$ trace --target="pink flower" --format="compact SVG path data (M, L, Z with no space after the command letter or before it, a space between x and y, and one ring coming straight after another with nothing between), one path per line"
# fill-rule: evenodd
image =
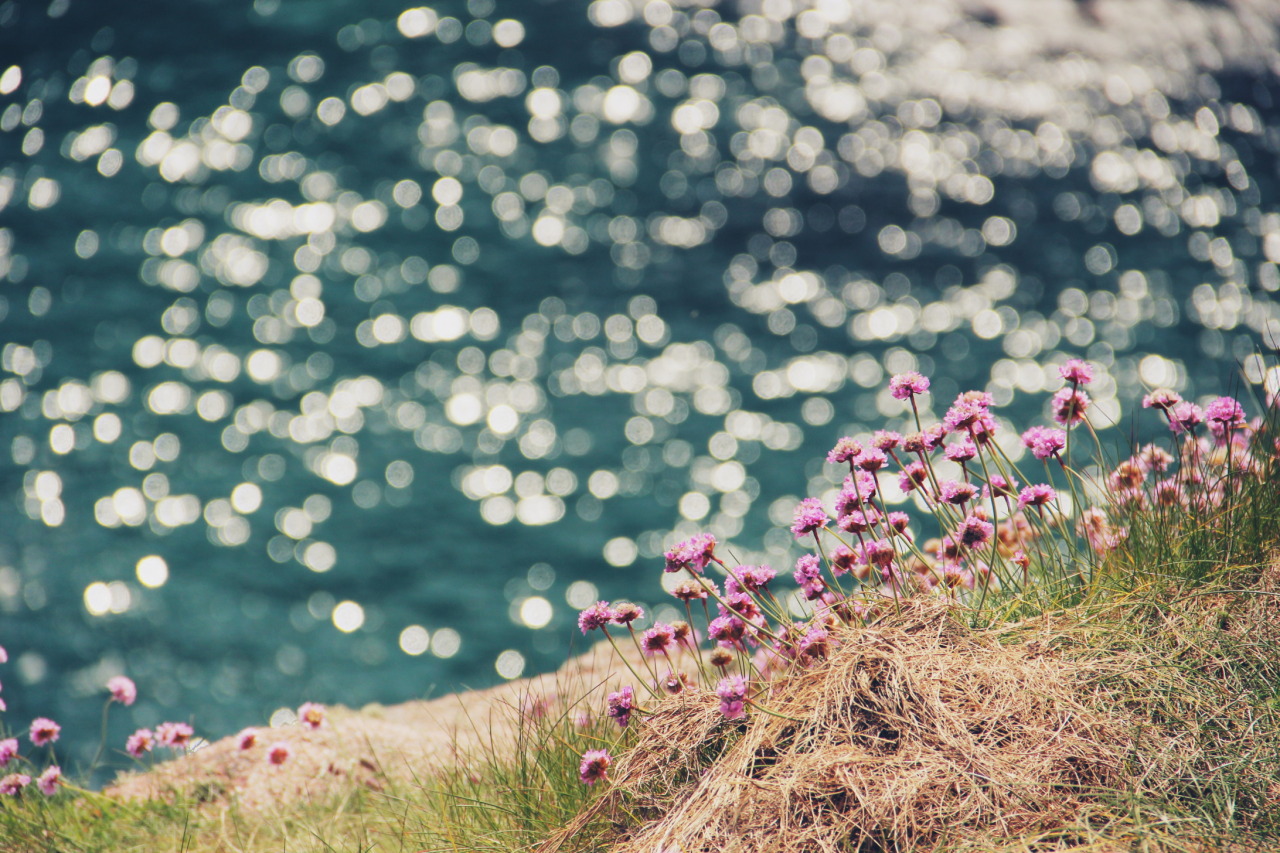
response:
M1075 385L1086 385L1093 381L1094 375L1092 366L1083 360L1077 359L1070 359L1059 367L1059 371L1064 380Z
M987 414L987 408L975 402L967 400L961 400L952 406L944 415L942 423L949 432L961 432L966 430L979 422L982 417Z
M970 441L965 441L949 444L944 451L944 457L952 461L963 462L971 460L977 455L977 448L975 444Z
M793 524L791 529L797 540L828 525L829 518L823 508L820 500L816 498L805 498L797 507Z
M591 785L598 781L608 779L608 770L613 760L607 750L588 750L583 755L579 770L580 780L587 785Z
M997 474L993 474L984 489L983 494L984 498L988 498L994 495L996 497L1011 497L1015 493L1017 486L1016 480L1012 481L1002 475Z
M892 543L884 539L879 539L866 543L863 550L863 554L866 561L871 564L886 567L891 564L896 555Z
M111 694L113 700L129 707L137 700L137 689L135 683L126 676L116 676L108 680L106 687Z
M326 709L324 705L312 702L307 702L300 706L297 712L298 720L304 725L313 730L319 729L325 723L326 717Z
M630 686L624 686L620 691L612 692L607 696L607 715L618 723L619 727L624 728L629 724L630 715L634 709L634 689Z
M267 753L268 762L272 765L279 766L285 764L290 758L292 754L292 750L288 743L282 741L274 744L269 747Z
M1176 433L1184 431L1191 432L1204 421L1204 412L1200 407L1192 403L1183 401L1177 404L1170 409L1166 410L1170 421L1169 425L1171 430Z
M176 722L164 722L157 726L155 732L155 739L159 744L177 750L183 749L188 745L193 733L192 727L186 723Z
M830 463L837 464L849 462L862 452L862 445L850 437L846 436L839 439L834 447L828 454L827 459Z
M994 532L994 526L979 515L970 515L964 519L955 535L958 541L965 546L974 549L981 548L990 542Z
M716 693L721 701L721 711L727 719L736 719L744 716L744 704L748 689L746 679L741 675L730 675L722 679L717 686Z
M665 572L675 572L685 567L700 574L710 562L714 560L714 550L717 543L713 534L703 533L697 534L678 544L670 551L665 553Z
M251 727L242 730L236 737L238 749L243 751L250 749L256 745L258 737L258 729Z
M36 719L31 723L29 736L33 744L37 746L43 746L58 740L61 728L56 722L50 719L41 717Z
M37 782L38 787L42 794L46 796L53 796L56 792L57 788L62 781L62 772L59 766L55 765L51 765L38 777Z
M584 635L591 630L600 629L612 622L614 617L614 612L607 601L598 601L597 603L588 607L580 612L578 623L581 630Z
M1026 487L1019 493L1018 504L1020 509L1029 506L1044 506L1056 498L1056 491L1047 484L1039 484Z
M846 515L863 504L871 501L878 488L878 483L874 475L868 472L858 470L846 477L836 501L836 515Z
M12 773L0 779L0 795L12 796L16 796L32 781L29 775L18 773Z
M19 748L19 741L15 738L9 738L4 740L0 740L0 768L4 767L18 754Z
M663 623L656 623L654 626L644 632L641 637L640 644L645 653L651 656L666 653L667 648L674 640L674 630L670 625Z
M872 444L876 448L882 451L888 452L894 450L903 443L903 436L899 433L894 431L878 430L874 435Z
M887 460L886 454L882 451L876 448L869 448L864 450L853 460L853 464L864 471L869 472L873 472L878 470L886 464Z
M142 728L137 730L127 739L125 748L127 753L133 757L137 758L153 749L155 745L155 735L150 729Z
M746 632L746 624L739 618L729 615L722 615L712 620L707 627L708 637L725 646L733 646L740 642Z
M698 582L691 580L687 580L679 583L670 590L672 595L678 599L687 602L695 600L705 600L708 596L708 589Z
M756 592L765 588L776 576L776 572L770 567L766 565L759 566L740 566L735 570L729 573L745 591Z
M899 474L899 489L904 492L910 492L921 486L928 478L928 471L922 462L917 461L906 465Z
M910 523L910 518L908 514L904 512L890 512L887 517L890 527L898 533L905 535L908 539L912 539L907 529Z
M1158 408L1166 412L1183 401L1180 395L1168 388L1159 388L1144 396L1142 402L1143 408Z
M930 386L930 380L917 372L912 371L892 377L889 384L890 394L896 399L903 400L927 393Z
M1035 457L1042 460L1058 454L1065 446L1065 433L1061 430L1036 426L1029 429L1023 433L1022 438L1024 446L1031 450Z
M1068 426L1082 422L1091 401L1087 394L1083 391L1077 390L1073 387L1060 389L1051 400L1051 407L1054 419L1059 423Z
M624 625L628 625L644 616L644 609L630 602L622 602L614 607L612 617L614 624Z
M1216 399L1205 407L1204 416L1214 434L1220 437L1226 434L1231 430L1246 426L1245 412L1241 404L1233 398L1223 396Z
M840 517L837 522L840 528L849 532L864 533L870 530L879 520L879 514L877 510L870 508L866 510L854 510Z
M816 555L806 554L797 560L793 576L797 584L803 585L821 577L821 568L819 559Z
M947 480L942 482L939 486L939 496L942 501L952 504L963 504L973 500L977 493L977 489L972 483Z
M803 655L815 658L825 658L828 652L829 632L820 625L813 625L800 641L798 651Z

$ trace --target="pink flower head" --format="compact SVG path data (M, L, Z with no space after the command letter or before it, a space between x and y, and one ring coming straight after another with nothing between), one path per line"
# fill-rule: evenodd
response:
M937 423L927 428L920 434L926 450L933 450L942 445L949 430L945 423Z
M0 663L6 663L8 660L8 654L6 650L3 646L0 646Z
M891 396L896 399L903 400L927 393L930 386L930 380L917 372L913 371L897 375L891 378L889 385Z
M964 587L968 589L973 589L975 585L975 578L972 572L957 562L946 562L942 567L940 572L942 584L950 588Z
M578 623L581 630L584 635L591 630L600 629L613 622L614 612L607 601L598 601L597 603L588 607L580 612Z
M846 515L863 504L870 502L876 493L878 486L877 479L873 474L859 470L846 477L836 501L836 515Z
M1031 450L1035 457L1042 460L1056 455L1065 448L1065 433L1061 430L1036 426L1029 429L1023 433L1022 438L1024 446Z
M820 625L813 625L799 642L799 652L803 655L814 658L826 658L829 645L829 632Z
M317 730L325 723L326 717L326 709L324 705L312 702L306 702L298 708L297 715L300 723L313 730Z
M674 640L674 630L670 625L663 623L658 623L644 632L641 637L640 644L645 653L650 656L665 653L668 647Z
M46 796L53 796L62 780L62 771L58 765L51 765L37 778L37 785L42 794Z
M1222 437L1232 430L1241 428L1246 425L1245 413L1241 404L1233 398L1223 396L1216 399L1205 407L1204 415L1211 429L1216 436Z
M741 587L748 592L757 592L765 588L776 576L776 572L770 567L766 565L759 566L740 566L731 573Z
M838 526L843 530L856 533L866 533L880 520L880 513L872 507L865 510L854 510L840 517L837 522Z
M818 498L805 498L796 508L794 520L791 530L796 538L800 539L825 527L830 520Z
M1029 506L1044 506L1056 498L1056 491L1047 484L1038 484L1026 487L1019 493L1018 504L1020 509Z
M675 585L671 590L671 594L678 599L687 602L695 600L705 600L708 596L708 589L698 582L691 580L686 580Z
M944 453L945 458L952 461L959 462L966 462L974 458L977 454L977 447L972 441L956 442L946 446Z
M874 447L865 449L853 460L853 464L858 468L867 472L875 472L884 466L887 462L887 455L882 451Z
M835 464L848 463L861 453L863 449L862 445L850 437L846 436L839 439L834 447L828 454L827 458L828 462Z
M977 423L987 412L986 407L969 400L959 400L944 415L942 423L949 432L964 432Z
M939 484L939 498L944 502L958 505L966 503L974 499L979 491L973 484L966 482L960 482L948 480Z
M979 515L971 514L964 519L954 536L963 545L972 549L979 549L988 544L994 533L994 526Z
M887 453L895 449L903 443L903 436L896 431L878 430L874 435L872 444L875 448Z
M737 719L744 716L744 704L748 690L747 680L741 675L728 675L717 684L716 694L721 699L721 711L727 719Z
M992 474L982 493L984 498L997 497L1010 497L1014 495L1017 488L1017 484L1016 480L1012 481L1004 476L997 474Z
M899 487L901 491L906 492L913 491L928 480L928 472L926 466L921 462L917 461L906 465L899 474Z
M904 512L890 512L886 517L890 527L898 533L906 535L909 540L911 538L908 529L910 522L910 516Z
M723 615L712 620L707 627L707 636L721 645L731 647L738 644L745 634L746 628L745 622L735 616Z
M120 675L108 680L106 687L111 694L113 700L129 707L137 700L137 689L135 683L126 676Z
M831 568L833 575L839 576L850 571L853 565L860 559L859 555L844 545L836 545L831 557ZM817 566L817 557L813 557L814 565ZM815 573L814 579L820 576ZM799 563L797 563L797 571L799 571Z
M803 585L821 577L821 567L819 559L816 555L807 554L800 557L797 561L793 576L797 584Z
M1142 402L1143 408L1158 408L1167 413L1175 406L1183 401L1182 397L1173 390L1165 388L1159 388L1144 396Z
M1174 460L1173 456L1167 451L1153 444L1148 444L1141 448L1138 455L1139 462L1148 470L1162 473L1168 469Z
M608 772L613 760L607 750L588 750L583 755L579 770L580 780L587 785L591 785L598 781L608 780Z
M161 745L169 747L175 750L181 750L187 747L194 732L190 725L180 722L165 722L158 725L155 730L155 739Z
M863 548L863 555L866 561L871 564L885 567L891 564L896 555L892 543L884 539L869 541Z
M639 606L629 602L622 602L614 607L612 619L615 624L624 625L628 625L644 616L644 610Z
M11 796L17 796L24 788L30 784L31 780L29 775L18 773L13 773L0 778L0 795Z
M42 717L36 719L31 723L29 736L32 743L36 746L43 746L54 742L58 740L61 728L55 721Z
M1094 375L1092 365L1080 359L1070 359L1059 367L1059 371L1064 380L1075 385L1086 385L1093 381Z
M1028 570L1031 562L1030 558L1023 550L1019 549L1013 555L1011 559L1012 563L1020 568L1025 572Z
M292 755L292 749L288 743L281 741L270 746L267 751L267 756L268 762L272 765L279 766L284 764L289 760Z
M1066 426L1074 425L1083 421L1087 410L1091 402L1089 396L1083 391L1073 388L1060 389L1051 400L1051 407L1054 420Z
M155 745L155 735L150 729L142 728L137 730L127 739L125 748L127 753L132 757L137 758L153 749Z
M630 715L634 709L634 689L630 686L624 686L620 691L612 692L607 696L607 715L618 723L619 727L624 728L629 724Z
M909 434L903 438L902 446L905 451L912 453L922 454L929 449L926 443L924 433L918 432Z
M1204 412L1200 407L1192 403L1183 401L1177 404L1165 412L1169 415L1169 425L1171 430L1176 433L1185 431L1191 432L1204 421Z
M0 768L4 767L18 754L19 748L19 741L15 738L9 738L4 740L0 740Z
M236 736L237 748L242 751L251 749L257 744L259 732L256 728L250 727L244 729Z
M700 573L704 570L707 565L714 560L714 550L717 543L715 537L708 533L697 534L678 544L670 551L665 554L665 571L674 572L684 568Z

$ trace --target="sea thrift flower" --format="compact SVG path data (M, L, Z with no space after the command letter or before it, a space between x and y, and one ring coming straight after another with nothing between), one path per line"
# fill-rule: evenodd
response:
M923 433L916 432L908 435L904 437L902 444L903 449L910 453L923 454L928 448Z
M29 735L32 743L36 746L43 746L58 740L61 728L57 723L50 719L41 717L36 719L31 723Z
M986 408L978 403L966 400L961 400L951 407L944 415L942 423L949 432L963 432L978 422L986 412Z
M608 779L607 772L613 760L607 750L588 750L583 755L579 770L580 780L587 785L593 785L595 782Z
M896 555L892 544L887 540L882 539L869 542L864 547L864 557L868 563L885 567L891 563Z
M325 723L326 717L326 709L324 705L312 702L306 702L298 708L297 715L300 723L313 730L317 730Z
M188 745L193 733L192 727L186 723L176 722L165 722L158 725L155 730L155 738L159 744L177 750L183 749Z
M850 437L846 436L839 439L834 447L828 454L827 459L831 464L849 463L863 451L862 445Z
M966 462L974 458L977 454L977 448L975 444L970 441L964 441L951 444L945 448L944 453L945 458L957 462Z
M1025 572L1028 570L1031 562L1029 556L1025 554L1022 550L1016 550L1011 559L1011 562L1019 567Z
M237 747L242 751L250 749L256 745L259 733L257 729L252 727L242 730L237 736Z
M663 679L661 685L665 692L671 695L675 695L681 693L685 689L690 686L692 682L687 674L683 672L673 672L669 671Z
M919 373L914 371L897 375L891 378L889 385L890 393L895 399L904 400L927 393L930 386L930 380Z
M940 573L942 584L951 589L963 586L968 589L973 589L975 585L975 579L973 573L958 563L952 562L943 563Z
M716 693L721 701L721 712L727 719L736 719L744 716L744 703L746 698L748 687L746 680L742 675L731 675L722 679L717 686Z
M665 554L665 571L672 572L685 568L695 572L701 573L709 563L714 560L714 550L717 543L715 537L711 534L701 532L678 544L670 551Z
M4 740L0 740L0 768L4 767L18 754L19 748L19 741L15 738L9 738Z
M62 781L62 771L58 765L51 765L37 778L37 785L42 794L46 796L53 796L56 792L57 788Z
M807 535L823 528L828 524L829 519L818 498L805 498L796 508L794 520L791 529L797 540Z
M1139 450L1138 459L1147 470L1162 473L1167 470L1174 460L1173 456L1167 451L1153 444L1147 444Z
M613 612L613 623L621 625L629 625L644 615L644 609L630 602L624 602L615 606Z
M744 590L751 592L757 592L766 588L769 583L776 577L776 572L770 567L766 565L759 566L740 566L733 574Z
M793 575L797 584L803 585L821 577L821 567L819 559L816 555L806 554L798 558Z
M815 658L825 658L828 652L829 632L820 625L813 625L799 642L799 652L804 655Z
M988 544L994 534L994 526L979 515L974 514L966 517L955 534L960 543L972 549L978 549Z
M903 443L903 436L896 431L878 430L874 435L872 443L875 448L887 453L895 449Z
M944 502L957 505L966 503L974 499L977 494L977 489L972 483L947 480L942 482L939 486L939 498Z
M733 654L724 647L715 647L709 654L708 659L712 666L723 669L733 662Z
M1085 392L1071 388L1063 388L1056 393L1052 399L1051 406L1054 420L1066 426L1074 425L1083 421L1091 400Z
M890 527L898 533L906 535L909 540L911 538L908 532L908 527L910 523L910 516L904 512L890 512L887 517L888 522Z
M269 747L267 754L268 762L272 765L279 766L285 764L290 758L292 754L292 750L288 743L284 742L277 742Z
M1055 490L1047 484L1039 484L1026 487L1019 493L1018 504L1020 509L1030 506L1043 506L1054 500L1056 496Z
M709 637L722 645L729 646L735 645L743 638L746 628L745 621L731 615L723 615L714 619L708 624L707 631Z
M1023 433L1022 438L1024 446L1031 450L1033 455L1038 459L1046 459L1057 454L1065 448L1065 433L1061 430L1036 426L1029 429Z
M630 686L625 686L619 691L611 692L607 697L607 715L618 723L619 727L624 728L628 725L631 713L634 709L634 689Z
M674 641L674 631L671 625L661 623L657 623L643 633L640 642L642 648L647 655L665 654L669 645Z
M580 612L578 623L581 630L584 635L591 630L603 628L612 622L614 617L614 612L606 601L598 601L597 603L588 607Z
M1011 497L1016 493L1017 485L1016 481L1012 481L1002 475L996 474L992 474L982 493L984 498L997 497Z
M1161 388L1153 391L1143 397L1142 404L1143 408L1157 408L1167 412L1184 400L1180 395L1170 389Z
M132 757L137 758L153 749L155 744L155 738L154 733L149 729L143 728L137 730L127 739L125 748L127 753Z
M1167 411L1170 422L1170 429L1176 433L1185 431L1190 432L1204 421L1204 412L1199 406L1185 401L1177 404Z
M137 697L137 691L135 683L126 676L116 676L108 680L106 687L111 694L113 700L127 706L133 705Z
M17 796L26 786L30 784L31 779L28 775L19 773L12 773L0 779L0 795L11 796Z
M864 450L853 460L853 464L858 468L867 472L873 472L878 470L884 466L887 462L887 455L882 451L875 448L869 448Z
M926 450L933 450L942 445L948 432L948 428L945 424L939 423L925 429L921 434L922 439Z
M704 599L708 598L708 590L703 585L691 580L687 580L679 583L671 589L671 594L678 599L684 601L688 602L693 600Z
M906 465L899 474L899 487L901 491L906 492L913 491L928 480L928 472L926 466L921 462L917 461Z
M750 595L740 591L725 594L725 604L719 604L718 609L721 616L730 616L735 615L745 620L754 620L760 616L759 608L755 600Z
M1093 381L1094 375L1092 366L1083 360L1077 359L1070 359L1059 367L1060 374L1065 381L1078 385L1086 385Z
M855 510L839 518L837 523L840 528L849 532L862 533L869 531L879 520L879 513L874 509L865 510Z
M1246 423L1244 410L1240 403L1231 397L1219 397L1204 408L1204 416L1214 434L1220 438L1227 434L1232 430L1244 427Z

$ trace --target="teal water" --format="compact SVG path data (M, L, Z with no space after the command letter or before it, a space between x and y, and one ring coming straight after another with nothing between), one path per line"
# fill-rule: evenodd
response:
M1219 4L1170 3L1135 28L1125 4L1048 4L1035 15L947 3L477 0L423 6L338 0L8 3L0 8L0 635L12 658L0 676L11 729L40 714L60 719L73 758L93 753L103 683L121 671L138 681L141 700L112 719L113 745L135 727L180 718L214 738L303 702L388 703L554 668L574 646L576 609L600 597L630 597L661 614L660 553L672 539L709 528L746 561L787 565L794 556L784 522L796 498L832 487L821 457L837 436L876 429L904 414L882 389L889 374L916 368L933 376L936 400L983 386L1021 427L1040 414L1059 358L1084 355L1102 368L1094 399L1115 445L1154 424L1129 418L1142 389L1166 384L1193 396L1274 383L1280 220L1276 204L1275 19L1239 19Z

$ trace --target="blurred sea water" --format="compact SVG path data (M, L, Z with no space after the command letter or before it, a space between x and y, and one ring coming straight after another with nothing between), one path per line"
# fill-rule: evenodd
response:
M11 730L42 714L59 719L73 759L93 753L105 679L124 672L139 682L139 703L114 715L112 744L136 727L179 718L215 738L302 702L388 703L554 668L575 646L575 611L599 597L632 597L662 619L661 550L694 530L712 530L742 561L787 566L795 556L785 523L800 496L829 494L840 477L821 460L836 437L904 423L904 409L883 390L889 374L914 369L931 375L938 412L962 389L986 388L1017 428L1041 417L1061 359L1085 356L1099 366L1095 422L1115 448L1159 426L1134 408L1143 390L1169 385L1187 395L1258 394L1280 385L1272 344L1280 337L1276 3L1133 0L1022 3L976 0L474 0L423 5L345 0L188 0L182 3L9 0L0 4L0 635L12 659L0 674Z

